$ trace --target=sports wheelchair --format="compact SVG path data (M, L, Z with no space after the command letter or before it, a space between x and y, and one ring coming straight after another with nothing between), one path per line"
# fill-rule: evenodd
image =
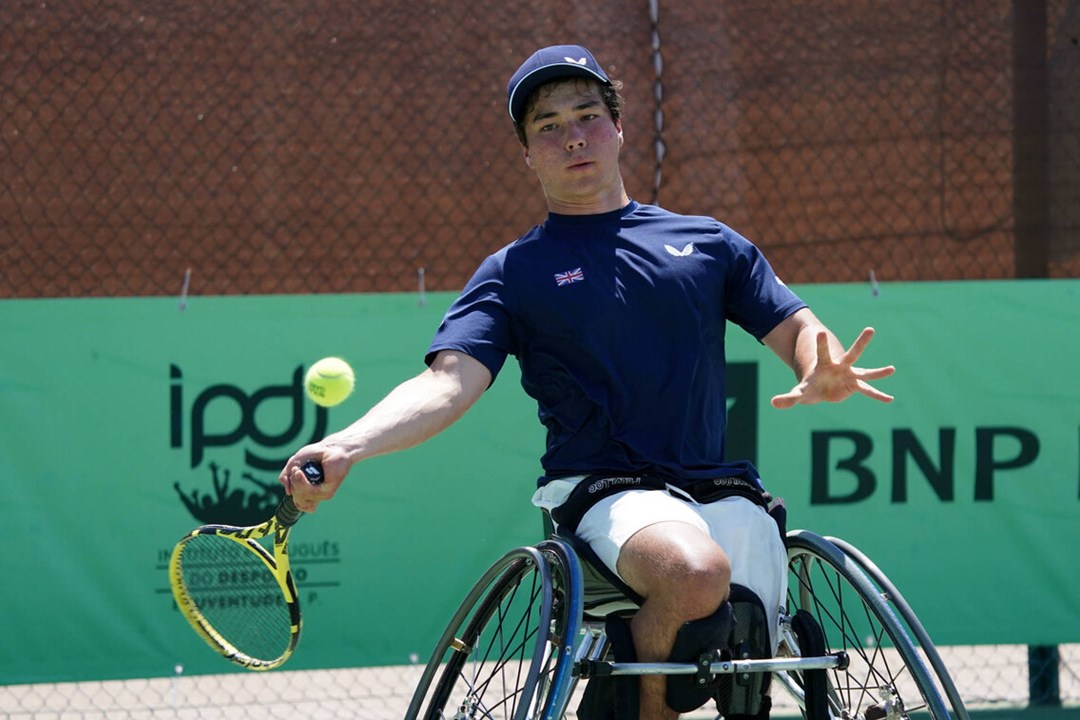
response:
M744 649L721 648L690 663L615 662L604 619L610 615L632 613L641 601L574 536L552 533L540 544L512 549L490 567L471 589L442 635L419 681L404 720L557 720L574 715L581 680L652 674L689 675L700 684L749 684L753 676L769 681L764 714L801 715L808 720L906 720L915 714L937 720L969 720L964 704L929 636L904 598L878 567L853 546L835 537L823 537L802 529L784 533L788 559L788 592L777 630L779 649L774 657L748 657Z

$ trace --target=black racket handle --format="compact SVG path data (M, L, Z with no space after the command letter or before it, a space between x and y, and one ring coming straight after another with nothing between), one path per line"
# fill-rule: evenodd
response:
M321 463L313 460L305 463L301 466L301 470L312 485L320 485L324 480L324 475Z

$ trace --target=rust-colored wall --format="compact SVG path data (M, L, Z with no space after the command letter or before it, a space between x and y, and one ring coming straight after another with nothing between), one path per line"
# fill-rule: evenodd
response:
M428 290L459 289L481 258L542 219L545 211L537 183L522 161L504 106L506 78L536 46L560 42L585 43L626 86L624 169L632 196L680 211L716 215L761 245L790 283L888 280L1008 278L1016 275L1015 205L1034 200L1015 184L1014 18L1009 0L963 3L808 0L659 3L664 156L656 196L656 77L648 2L443 2L249 0L231 3L99 0L44 3L19 1L0 4L0 297L176 295L190 267L192 294L412 291L423 267ZM1073 0L1047 0L1045 56L1034 72L1047 80L1046 247L1041 250L1048 277L1080 277L1080 48L1080 10Z

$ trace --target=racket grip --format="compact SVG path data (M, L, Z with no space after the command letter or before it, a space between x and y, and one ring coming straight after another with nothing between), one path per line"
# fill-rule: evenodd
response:
M286 495L279 506L276 517L279 523L286 527L290 526L296 523L302 513L296 506L291 496ZM319 461L308 461L301 466L301 470L311 484L316 485L321 484L324 480L323 469Z

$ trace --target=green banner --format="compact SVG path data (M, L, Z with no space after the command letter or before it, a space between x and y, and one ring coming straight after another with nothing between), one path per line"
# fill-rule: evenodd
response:
M0 557L5 586L0 603L9 622L4 645L19 651L0 653L0 683L166 675L179 663L190 673L227 671L231 666L204 646L174 607L166 576L167 555L180 536L202 522L256 523L265 518L247 508L263 506L285 458L300 444L350 421L402 380L423 369L422 356L451 296L437 296L421 307L411 295L192 299L184 310L168 299L11 301L0 303L0 331L6 342L0 373L0 460L5 481L6 550ZM527 503L537 475L542 434L509 372L466 419L418 450L372 461L357 469L340 496L300 522L292 534L291 553L305 619L304 637L288 668L408 663L414 654L425 658L458 601L499 550L537 539L542 525ZM347 357L357 372L357 390L344 404L321 412L302 396L301 371L327 354Z
M841 404L760 412L761 468L770 488L788 501L791 525L842 537L863 550L891 577L939 644L1060 643L1080 640L1080 579L1066 559L1080 546L1080 390L1073 381L1080 350L1080 281L1012 281L883 285L876 294L864 286L812 286L798 289L807 301L847 344L867 324L879 331L860 365L895 364L897 375L877 384L897 398L887 406L860 397ZM761 384L764 395L789 384L788 372L763 359Z
M0 367L0 451L7 523L0 608L10 620L0 661L0 683L170 675L180 663L187 673L222 672L232 667L203 646L173 606L164 569L171 547L184 532L205 521L258 522L259 509L276 491L276 473L293 448L346 424L402 380L421 370L424 350L452 294L435 294L422 305L411 295L195 298L183 308L171 299L0 301L4 359ZM1064 560L1080 543L1080 392L1070 382L1080 343L1080 281L884 285L875 293L863 286L812 286L798 290L847 343L867 324L879 329L862 365L896 364L897 376L879 384L898 398L891 406L857 398L847 403L776 411L767 399L793 385L790 371L736 328L730 333L735 386L731 402L733 446L759 464L771 490L788 501L791 525L843 537L868 553L893 578L939 643L1072 643L1079 639L1080 582ZM533 404L519 387L516 366L512 363L464 420L419 448L363 463L335 499L301 521L293 533L292 555L305 617L304 638L288 669L401 663L424 659L462 596L482 570L506 549L539 538L539 515L529 504L544 438ZM301 375L311 362L328 354L346 357L357 372L357 391L343 405L321 412L302 396Z

